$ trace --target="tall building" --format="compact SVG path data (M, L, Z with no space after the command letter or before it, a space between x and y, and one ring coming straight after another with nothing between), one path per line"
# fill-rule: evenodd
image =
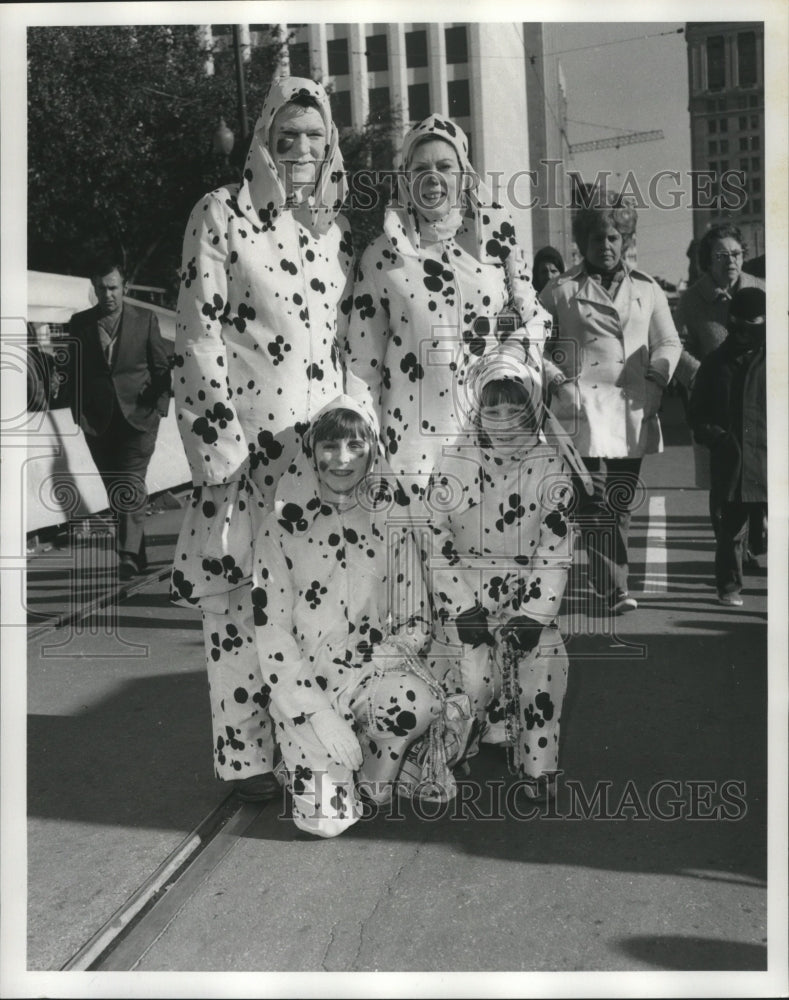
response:
M435 111L455 120L468 135L472 164L494 186L494 195L511 207L520 243L528 252L532 247L532 227L537 215L527 206L536 193L526 173L531 165L527 92L531 82L527 76L524 29L521 23L426 23L290 24L281 28L288 41L285 65L292 75L309 77L321 82L329 90L337 126L361 129L371 115L398 108L404 129ZM271 40L270 26L251 25L247 36L251 45ZM506 185L514 179L515 205L507 195ZM213 25L213 35L220 36L224 28Z
M535 191L541 207L531 215L534 250L549 244L558 250L568 268L577 254L572 237L570 208L572 197L570 177L566 167L568 154L566 85L558 55L557 24L530 22L523 24L526 53L526 86L528 109L528 131L531 168L537 171Z
M765 214L764 209L764 62L763 53L764 27L762 22L689 22L685 31L688 55L690 128L692 170L712 171L717 179L713 191L718 201L712 208L700 207L694 211L694 240L698 240L713 222L729 219L740 227L747 245L747 257L755 257L764 253ZM727 171L741 171L744 175L745 200L741 208L726 207L726 190L721 188L721 177Z

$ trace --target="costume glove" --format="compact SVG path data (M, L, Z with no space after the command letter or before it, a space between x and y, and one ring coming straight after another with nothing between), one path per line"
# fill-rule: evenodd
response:
M520 655L528 654L535 649L540 640L543 624L523 615L512 618L501 630L501 639Z
M358 770L362 763L362 751L358 740L350 724L344 720L331 708L317 711L309 717L316 736L328 754L339 763L353 771Z
M460 613L456 619L456 627L460 641L465 644L469 644L475 649L481 645L485 644L490 646L494 645L494 640L488 628L488 620L486 612L479 603L474 606Z

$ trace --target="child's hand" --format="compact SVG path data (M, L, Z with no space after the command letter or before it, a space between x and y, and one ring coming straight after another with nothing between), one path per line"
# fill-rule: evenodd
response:
M460 641L465 644L469 644L474 648L484 644L491 646L494 645L494 640L488 628L488 620L487 615L483 607L478 604L473 607L462 612L457 616L455 624Z
M328 754L341 764L354 772L361 767L363 758L360 744L350 724L344 720L331 708L326 708L315 713L309 718L316 736Z
M522 655L530 653L539 643L543 626L544 625L524 615L513 617L500 631L501 639L505 642L515 651Z

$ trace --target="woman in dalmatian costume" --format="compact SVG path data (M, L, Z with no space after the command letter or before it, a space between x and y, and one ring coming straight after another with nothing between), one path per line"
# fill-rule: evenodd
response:
M392 468L415 494L423 489L444 445L449 444L460 430L456 399L469 363L507 337L532 349L532 356L540 355L549 316L538 304L509 213L495 203L469 161L467 140L461 129L450 120L434 114L414 127L405 137L402 152L403 171L396 200L386 209L383 233L365 250L356 274L348 342L348 367L368 384L380 414L383 440Z
M481 729L504 716L516 770L531 797L552 793L551 773L557 770L561 711L567 683L568 659L556 622L572 559L573 541L567 509L572 501L571 472L580 476L587 491L591 484L581 461L544 405L541 373L503 349L485 356L470 372L467 384L468 429L443 456L431 480L427 496L434 516L430 582L437 613L436 639L430 654L431 666L449 693L462 690L469 695Z
M300 434L312 415L344 388L342 343L347 324L338 303L351 292L353 250L347 225L337 213L345 195L343 164L325 90L310 80L293 77L273 82L255 129L240 186L232 184L209 193L195 206L186 228L176 331L174 382L178 421L195 488L180 534L172 575L173 600L202 610L214 735L215 773L222 780L236 779L242 798L263 799L280 791L272 772L274 747L266 691L256 653L250 594L254 537L265 514L272 508L277 483L299 445Z
M323 837L334 837L361 818L362 805L353 782L357 770L360 785L373 801L387 801L406 749L441 715L442 693L423 666L410 665L430 637L429 614L409 518L410 501L380 456L377 422L367 408L348 395L340 395L316 416L303 440L302 450L277 487L275 511L268 516L255 550L253 601L258 651L293 802L293 818L298 828Z

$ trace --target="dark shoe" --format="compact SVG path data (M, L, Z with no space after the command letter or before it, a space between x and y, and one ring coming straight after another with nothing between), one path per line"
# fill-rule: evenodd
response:
M118 576L121 581L128 581L138 574L138 569L136 561L132 555L122 554L119 559L118 570Z
M628 594L628 592L618 587L611 596L609 600L609 610L615 614L619 614L636 609L638 605L636 600Z
M237 779L233 782L235 791L243 802L264 802L278 797L281 793L281 787L273 771L254 775L241 779Z

